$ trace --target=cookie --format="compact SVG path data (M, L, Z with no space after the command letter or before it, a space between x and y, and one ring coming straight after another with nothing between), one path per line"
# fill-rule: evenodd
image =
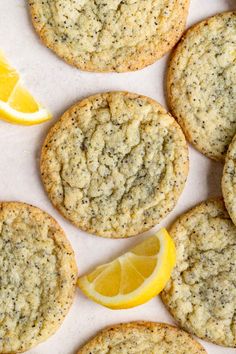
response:
M67 62L83 70L99 72L110 72L114 71L121 72L138 70L153 63L171 49L179 39L185 27L189 4L189 0L111 0L101 1L43 0L28 0L34 27L43 42Z
M221 199L205 201L179 218L171 228L170 233L174 240L176 246L177 256L177 263L170 280L162 293L162 299L175 319L183 329L201 338L219 345L231 347L236 347L236 289L235 285L236 273L236 227L232 222L227 212Z
M74 297L77 274L77 269L73 251L63 231L53 218L38 208L20 202L0 202L0 319L1 323L0 330L0 353L16 353L26 351L45 340L55 332L61 324L69 309Z
M235 136L232 141L229 147L226 157L223 173L222 184L222 188L225 204L229 214L234 224L236 225L236 184L235 180L236 174L236 136Z
M101 332L84 346L84 347L79 350L77 354L95 354L122 353L127 354L144 353L148 354L152 353L165 354L169 353L172 354L206 354L204 348L187 333L173 326L164 323L144 322L133 322L129 323L125 323L113 326L106 329Z
M56 208L68 219L78 227L93 234L106 237L117 238L132 236L149 229L164 218L173 208L184 186L188 171L188 150L184 136L180 128L173 118L156 102L149 98L135 94L123 92L111 92L88 97L75 105L66 112L50 131L43 146L41 158L41 169L42 179L49 197Z
M236 80L236 12L229 12L219 14L204 21L194 26L185 34L175 50L169 64L167 79L167 94L171 111L176 118L183 129L188 140L201 152L212 159L219 160L224 160L228 146L236 132L236 96L235 92Z

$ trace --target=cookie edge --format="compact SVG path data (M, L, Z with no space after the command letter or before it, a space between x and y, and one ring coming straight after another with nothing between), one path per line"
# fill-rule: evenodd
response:
M221 185L222 189L223 197L225 204L227 210L233 223L236 225L236 215L232 210L232 201L229 200L230 188L231 186L231 190L232 190L232 186L231 179L229 182L229 176L227 172L228 163L232 160L231 156L231 151L233 147L236 147L236 135L235 135L229 146L226 156L224 165L222 178ZM236 200L236 196L235 194L235 198Z

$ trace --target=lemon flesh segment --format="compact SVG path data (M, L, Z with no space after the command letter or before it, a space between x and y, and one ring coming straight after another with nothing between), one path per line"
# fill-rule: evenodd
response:
M18 84L10 97L8 101L10 107L17 111L24 113L34 113L38 111L40 107L40 106L35 100L31 94L22 86Z
M20 82L20 76L15 69L10 66L7 62L2 52L0 50L0 118L7 121L11 123L19 124L28 125L38 124L48 120L52 117L50 113L39 104L28 91L28 90L23 87Z
M2 67L0 65L0 100L6 102L7 102L12 92L17 84L19 80L19 75L15 72L14 71L10 72L2 72L4 71Z
M155 234L139 244L128 252L111 262L97 267L94 271L87 275L80 277L78 281L78 285L85 295L101 305L114 309L120 309L129 308L143 304L161 292L170 278L172 270L175 265L176 259L176 255L174 243L167 231L164 228Z

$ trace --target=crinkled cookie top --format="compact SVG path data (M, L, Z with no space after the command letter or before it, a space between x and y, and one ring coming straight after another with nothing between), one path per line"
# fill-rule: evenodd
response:
M173 56L169 65L167 83L168 98L172 112L182 127L187 137L192 144L204 154L211 158L218 160L224 160L227 149L236 131L236 20L236 12L227 12L212 17L192 27L184 36L174 52Z
M33 23L43 42L68 62L84 70L95 71L123 71L136 70L152 63L159 58L177 42L184 29L190 0L75 0L28 0L31 11Z
M199 337L220 345L232 347L236 347L236 289L235 285L236 273L236 227L232 222L224 206L223 201L219 199L205 202L196 207L179 218L170 230L170 233L174 240L176 246L177 256L176 266L172 274L171 279L162 293L162 299L167 306L174 317L183 328Z
M95 95L83 100L68 110L49 132L42 150L41 165L42 178L47 192L54 205L61 211L63 215L83 230L102 236L115 238L132 236L148 229L160 221L166 214L172 210L184 186L188 171L188 151L184 136L180 128L173 118L156 102L146 97L122 92Z
M66 315L74 297L77 274L77 270L73 252L61 228L49 215L34 207L21 203L0 203L0 323L0 353L16 353L25 351L45 340L57 330Z
M187 333L175 327L163 323L145 322L134 322L132 323L126 323L114 326L104 330L79 350L77 354L149 354L153 353L164 354L206 354L204 348Z

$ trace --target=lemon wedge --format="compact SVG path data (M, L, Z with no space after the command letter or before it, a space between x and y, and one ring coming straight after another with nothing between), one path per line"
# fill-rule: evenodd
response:
M89 274L83 276L78 279L78 285L85 295L100 304L112 309L122 309L129 308L143 304L161 292L169 279L176 260L176 256L174 242L166 230L163 227L161 230L118 258L109 263L99 266Z
M32 125L41 123L46 121L51 118L51 114L39 104L29 92L22 86L20 76L18 72L13 68L9 64L5 58L2 52L0 50L0 118L7 121L11 123L27 125Z

